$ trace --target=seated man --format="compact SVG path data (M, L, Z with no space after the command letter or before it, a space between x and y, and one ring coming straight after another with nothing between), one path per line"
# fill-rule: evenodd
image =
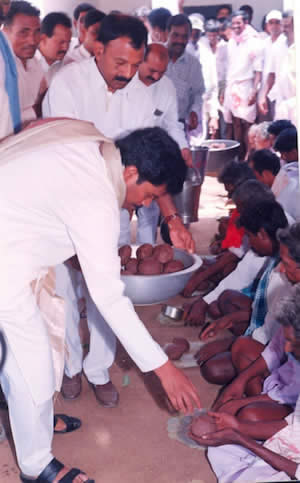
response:
M272 146L273 146L279 134L284 130L288 128L295 127L290 120L285 119L281 119L279 120L274 121L268 126L268 131L270 135Z
M214 254L219 254L214 263L205 263L195 273L191 278L184 290L183 295L187 297L192 295L195 290L204 290L208 288L211 283L218 283L236 268L236 266L247 250L247 237L244 236L244 229L236 227L235 221L239 215L238 210L234 209L227 223L222 217L219 228L219 235L216 235L212 245ZM241 184L250 179L254 179L253 172L246 164L241 164L234 161L226 165L219 176L218 181L223 184L228 193L228 197L231 198L234 192Z
M299 268L300 260L299 248L300 238L300 224L297 223L283 230L279 230L277 237L280 244L280 252L281 262L272 272L267 293L268 310L263 325L257 328L247 337L239 337L234 343L231 348L231 354L225 353L209 359L214 349L216 354L216 349L213 342L198 352L198 360L200 363L206 360L205 367L201 368L202 374L211 381L215 381L216 376L220 370L215 366L223 361L222 375L222 383L230 382L225 379L224 372L225 367L232 373L239 373L247 367L260 356L265 346L276 332L278 325L276 321L277 315L277 301L290 293L291 285L300 282L300 272ZM249 394L257 394L261 388L257 380L253 380L247 387ZM230 348L230 340L226 347Z
M276 177L280 170L280 160L277 155L268 149L261 149L256 151L255 151L250 160L249 165L252 168L255 175L258 180L259 181L267 186L271 189Z
M199 437L194 433L190 434L192 438L200 444L210 446L220 446L220 448L208 448L208 458L220 483L266 481L286 481L300 478L299 464L300 460L300 399L298 390L298 397L294 412L283 419L270 414L272 419L255 424L251 421L242 421L225 412L209 413L215 421L218 431ZM282 324L282 328L285 335L286 345L285 349L288 354L288 359L299 366L300 356L300 309L299 304L300 296L299 283L280 308L277 320ZM266 441L263 445L258 444L255 440Z

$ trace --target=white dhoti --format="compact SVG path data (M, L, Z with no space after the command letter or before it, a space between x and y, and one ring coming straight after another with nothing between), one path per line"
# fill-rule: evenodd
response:
M254 122L257 114L256 103L250 106L248 104L250 93L253 86L253 78L248 80L240 81L236 81L228 84L225 90L224 105L223 104L225 122L230 123L232 122L232 116L242 119L250 123Z

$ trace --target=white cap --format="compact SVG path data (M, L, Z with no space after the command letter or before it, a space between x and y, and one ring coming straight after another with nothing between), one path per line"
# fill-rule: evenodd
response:
M201 15L199 14L192 14L189 16L189 20L190 20L192 25L192 29L197 29L201 31L202 32L204 32L204 22Z
M266 22L268 22L273 19L281 21L282 19L282 13L278 10L273 10L269 12L266 17Z

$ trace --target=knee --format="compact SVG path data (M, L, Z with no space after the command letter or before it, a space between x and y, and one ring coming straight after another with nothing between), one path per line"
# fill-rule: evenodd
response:
M200 367L200 371L204 379L208 382L214 384L222 385L226 384L234 378L236 374L235 368L233 366L231 361L230 352L227 352L216 355L207 361Z
M239 367L239 362L241 355L243 355L248 352L249 341L252 339L249 337L243 337L241 336L236 339L231 348L231 355L233 363L235 367Z
M239 292L237 292L233 290L224 290L218 299L218 304L223 314L229 313L231 311L236 309L233 304L234 299L238 293Z
M237 414L237 417L239 421L246 422L256 422L261 421L261 419L258 413L256 408L255 408L250 405L248 405L240 410Z

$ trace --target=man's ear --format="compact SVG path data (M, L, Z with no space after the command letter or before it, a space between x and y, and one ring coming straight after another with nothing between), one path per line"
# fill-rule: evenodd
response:
M94 53L96 60L102 56L104 52L105 48L104 44L102 42L96 41L94 44Z
M136 166L132 165L128 165L130 166L126 166L123 172L123 174L125 182L134 181L134 178L138 179L139 175Z

